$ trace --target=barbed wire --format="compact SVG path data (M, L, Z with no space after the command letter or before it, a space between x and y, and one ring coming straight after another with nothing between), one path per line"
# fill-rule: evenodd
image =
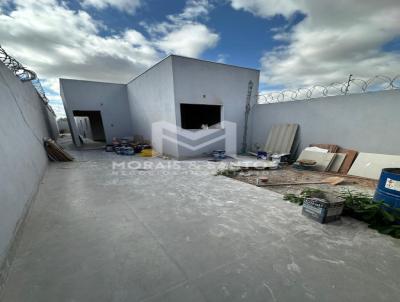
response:
M400 74L393 77L382 75L378 75L368 79L354 78L350 75L349 79L344 82L337 82L326 85L315 85L311 87L305 87L297 89L289 89L277 92L271 92L264 94L259 94L257 100L258 104L267 104L310 99L331 96L346 95L351 94L387 90L400 89Z
M45 103L47 103L49 102L45 94L45 92L43 88L39 79L35 79L31 81L32 85L34 86L38 93L41 97Z
M49 105L49 101L42 86L40 81L35 72L25 67L14 58L7 53L0 45L0 61L4 63L6 67L12 71L21 81L25 82L30 81L35 88L42 100L50 111L55 115L53 108Z
M22 81L31 81L37 78L37 77L36 73L31 70L28 69L21 64L14 58L7 54L7 52L0 46L0 61L2 61L6 66L9 69Z

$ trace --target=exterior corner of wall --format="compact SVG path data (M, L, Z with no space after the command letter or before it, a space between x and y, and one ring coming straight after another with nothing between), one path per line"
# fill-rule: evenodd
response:
M72 110L70 109L68 105L67 96L65 95L64 86L65 81L64 79L60 79L60 94L66 114L66 116L72 139L74 144L79 147L81 146L81 143L78 136L78 130L73 114Z

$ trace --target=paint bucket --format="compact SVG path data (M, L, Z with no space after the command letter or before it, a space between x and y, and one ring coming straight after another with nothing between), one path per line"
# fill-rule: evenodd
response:
M268 159L268 153L264 151L257 151L257 159L261 159L266 160Z
M143 149L141 153L139 154L143 157L151 157L155 156L156 153L152 151L154 150L150 149Z
M124 155L134 155L134 153L135 153L133 148L131 147L125 147L124 151Z
M277 154L273 154L271 157L273 163L279 165L279 164L281 160L281 155Z
M225 151L226 150L216 150L212 152L212 154L215 160L221 160L225 158L226 158Z
M120 143L118 139L114 137L113 137L112 141L112 145L115 146L119 146Z
M400 208L400 168L386 168L382 170L381 174L376 191L375 190L374 200L378 201L382 201L387 204L395 208Z
M105 151L108 152L113 152L114 150L114 146L112 145L106 145L105 147Z
M138 153L142 152L143 148L143 146L141 145L137 145L135 146L134 147L134 152L137 153Z

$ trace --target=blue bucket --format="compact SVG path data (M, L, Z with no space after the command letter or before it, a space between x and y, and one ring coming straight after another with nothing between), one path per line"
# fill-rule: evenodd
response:
M400 168L386 168L382 170L382 171L374 197L374 200L378 201L382 201L387 204L395 208L400 208Z
M212 154L215 160L221 160L226 158L225 151L223 150L216 150L212 152Z

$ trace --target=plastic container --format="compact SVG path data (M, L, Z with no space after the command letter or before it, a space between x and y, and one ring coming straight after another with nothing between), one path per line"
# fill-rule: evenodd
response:
M391 206L396 208L400 208L400 168L386 168L382 170L381 174L376 191L375 190L374 200L378 201L382 201Z
M215 160L221 160L225 158L226 158L225 151L223 150L216 150L212 152L212 154Z
M330 202L321 198L306 198L303 204L302 214L308 217L321 223L325 223L337 220L339 219L343 211L344 205L344 201Z

